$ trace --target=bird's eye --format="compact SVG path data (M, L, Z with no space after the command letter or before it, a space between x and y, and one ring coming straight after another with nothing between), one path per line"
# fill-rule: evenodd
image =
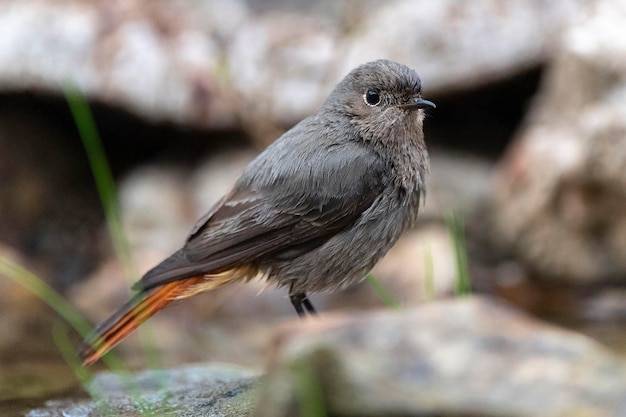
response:
M379 104L381 100L380 94L378 90L372 89L368 89L364 95L364 99L367 105L371 106L375 106Z

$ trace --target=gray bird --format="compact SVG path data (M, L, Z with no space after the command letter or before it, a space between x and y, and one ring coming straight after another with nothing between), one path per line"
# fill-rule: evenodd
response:
M190 297L235 281L246 281L260 275L280 287L288 287L291 302L299 315L316 312L306 293L342 288L361 279L392 246L404 231L415 223L429 170L429 161L422 130L425 109L436 105L421 97L421 80L414 70L392 61L378 60L360 66L353 70L338 84L318 110L285 133L249 164L229 193L195 224L182 248L145 274L134 286L137 294L97 328L83 344L80 354L85 365L92 364L155 313L173 301Z

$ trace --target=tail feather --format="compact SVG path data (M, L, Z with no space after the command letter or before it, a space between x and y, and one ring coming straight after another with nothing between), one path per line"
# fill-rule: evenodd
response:
M179 298L185 298L196 293L195 286L204 290L205 277L193 277L177 281L174 281L147 291L139 293L123 306L113 315L95 329L93 334L84 341L79 350L79 355L85 367L99 360L102 356L119 343L153 315L173 301Z

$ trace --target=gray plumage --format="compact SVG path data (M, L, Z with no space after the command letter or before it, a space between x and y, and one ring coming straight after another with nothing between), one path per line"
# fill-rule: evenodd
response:
M416 72L403 65L384 59L359 66L344 78L315 113L302 121L271 145L247 167L230 192L196 223L183 247L147 273L134 285L137 294L97 328L79 350L84 364L92 364L151 316L174 300L187 298L238 280L245 280L261 274L276 285L289 287L290 299L298 314L315 313L314 308L307 297L306 292L338 289L362 278L391 247L405 230L414 224L424 194L429 162L422 131L423 109L435 107L433 103L421 98L421 82Z
M435 106L421 98L421 82L416 72L403 65L384 59L360 66L345 77L316 112L287 132L249 164L229 194L195 225L184 247L145 275L135 288L144 290L175 280L203 274L219 273L246 263L265 275L278 286L290 286L290 294L336 289L362 278L390 248L404 231L415 222L421 199L424 194L429 162L422 131L422 108ZM365 96L369 90L379 92L380 104L367 104ZM416 99L422 106L411 107Z

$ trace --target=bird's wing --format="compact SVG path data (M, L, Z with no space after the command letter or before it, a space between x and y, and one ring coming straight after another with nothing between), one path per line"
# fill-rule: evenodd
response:
M249 184L237 187L195 225L184 247L150 271L137 283L136 288L147 289L176 280L204 274L222 272L234 267L270 259L286 259L295 257L316 247L354 223L364 211L368 209L381 193L384 183L382 163L377 156L361 149L357 151L352 148L349 159L338 150L329 155L313 169L304 165L297 173L291 169L288 176L274 176L271 182Z

